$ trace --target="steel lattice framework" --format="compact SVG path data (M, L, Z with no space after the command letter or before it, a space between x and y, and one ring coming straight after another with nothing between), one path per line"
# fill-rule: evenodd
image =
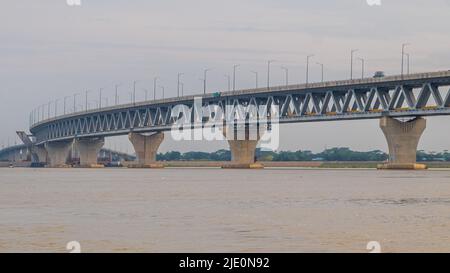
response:
M256 106L269 109L271 105L278 105L280 110L280 123L307 122L379 118L383 116L398 117L408 117L442 115L450 115L450 71L358 80L317 83L306 85L297 85L226 92L216 95L202 95L202 103L204 107L216 105L225 109L225 105L240 106L245 109ZM172 110L176 105L182 104L192 109L194 102L194 96L124 105L77 113L45 120L32 125L30 130L36 138L36 143L41 144L45 142L87 137L99 137L128 134L130 132L150 132L170 130L177 118L171 116Z

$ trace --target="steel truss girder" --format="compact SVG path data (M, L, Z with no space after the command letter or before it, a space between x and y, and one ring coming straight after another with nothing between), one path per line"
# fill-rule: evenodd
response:
M251 96L243 96L210 98L203 100L202 107L218 106L222 108L225 116L254 117L255 113L249 114L252 109L263 109L258 114L268 115L272 105L278 105L280 110L280 123L292 121L299 122L333 120L345 115L345 119L363 119L369 116L377 116L372 114L381 112L385 115L393 116L401 110L402 114L409 111L413 115L418 112L436 115L436 111L448 113L450 106L450 90L443 90L447 85L431 82L426 82L420 86L397 85L389 87L369 86L365 88L354 88L346 90L300 91L295 90L279 93L258 93ZM168 130L177 121L177 117L171 117L172 110L177 102L171 104L157 105L147 105L89 113L84 113L66 118L46 122L31 130L39 142L51 141L64 138L119 134L139 130ZM192 109L195 101L183 101L182 103L191 110L191 121L195 121ZM226 105L232 105L234 109L232 113L226 112ZM210 118L203 118L201 122L208 122Z

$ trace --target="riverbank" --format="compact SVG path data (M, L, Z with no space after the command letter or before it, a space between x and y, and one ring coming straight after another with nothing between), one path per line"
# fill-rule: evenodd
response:
M378 165L384 162L333 162L311 161L284 162L272 161L262 161L258 163L261 163L264 167L271 168L327 168L334 169L332 168L367 169L376 169ZM164 167L171 167L198 168L207 167L211 168L215 167L219 168L225 165L230 162L222 161L164 161L166 162L161 162ZM450 162L427 162L426 165L430 168L450 168Z
M384 162L363 162L359 161L349 162L333 162L311 161L299 161L295 162L291 161L287 162L271 161L261 161L260 163L267 168L316 168L339 169L376 169L378 165ZM172 168L219 168L230 163L227 161L163 161L159 162L163 167ZM430 168L445 169L450 168L450 162L426 162L425 164ZM30 162L13 162L12 167L30 167ZM7 162L0 162L0 168L8 168L11 164ZM126 167L131 166L135 162L124 162L122 166Z

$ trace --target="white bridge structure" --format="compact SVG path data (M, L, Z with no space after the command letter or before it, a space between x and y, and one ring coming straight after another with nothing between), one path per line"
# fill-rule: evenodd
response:
M95 155L103 145L105 136L128 135L135 149L139 162L143 167L155 164L157 150L164 138L163 132L171 130L177 120L184 117L173 115L173 109L178 105L184 105L190 109L194 109L195 99L201 97L202 107L219 106L227 116L225 105L232 105L242 109L259 108L266 109L265 113L258 113L260 120L266 120L270 113L271 106L278 106L279 116L276 122L280 124L289 123L368 119L380 119L380 125L387 139L390 158L386 168L422 168L416 164L416 151L420 137L426 126L425 116L450 115L450 71L424 73L354 80L333 81L320 83L300 84L225 92L195 96L189 96L147 101L88 110L55 117L45 116L45 111L34 111L30 115L30 131L32 135L33 150L39 160L49 159L48 165L56 167L64 165L67 155L68 147L75 141L79 147L82 164L88 166L96 163ZM233 165L243 167L255 164L254 155L258 139L238 139L227 137L231 148ZM257 121L245 114L244 121L248 127ZM201 120L206 125L212 117L208 116ZM270 131L270 124L257 124L265 127ZM406 117L406 123L397 119ZM194 124L194 114L190 118Z

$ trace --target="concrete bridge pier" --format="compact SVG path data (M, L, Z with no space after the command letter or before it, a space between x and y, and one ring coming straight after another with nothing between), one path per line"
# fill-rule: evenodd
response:
M47 150L44 148L46 147L38 146L34 146L29 150L31 150L31 154L32 162L35 163L47 163Z
M79 153L80 159L80 167L87 168L96 168L103 167L103 165L99 165L97 159L98 159L98 155L105 142L103 138L86 138L84 139L78 139L75 141L76 147Z
M47 152L48 156L48 166L54 168L65 167L69 166L65 163L67 163L68 156L73 143L73 141L59 141L57 142L48 142L45 144L45 148Z
M163 165L157 163L156 158L157 152L160 146L164 139L164 132L159 132L151 135L145 135L137 133L130 133L128 137L132 144L134 148L137 157L138 163L129 167L137 168L162 168Z
M222 131L229 144L231 153L231 162L223 166L223 168L252 169L258 169L263 168L263 165L256 163L256 148L260 139L260 135L257 127L241 126L236 128L229 126L223 128Z
M393 118L387 117L383 117L380 121L380 126L387 140L389 149L389 162L378 166L379 169L427 169L426 165L422 164L416 164L416 159L417 149L420 138L426 127L426 120L419 117L406 122L402 122Z

